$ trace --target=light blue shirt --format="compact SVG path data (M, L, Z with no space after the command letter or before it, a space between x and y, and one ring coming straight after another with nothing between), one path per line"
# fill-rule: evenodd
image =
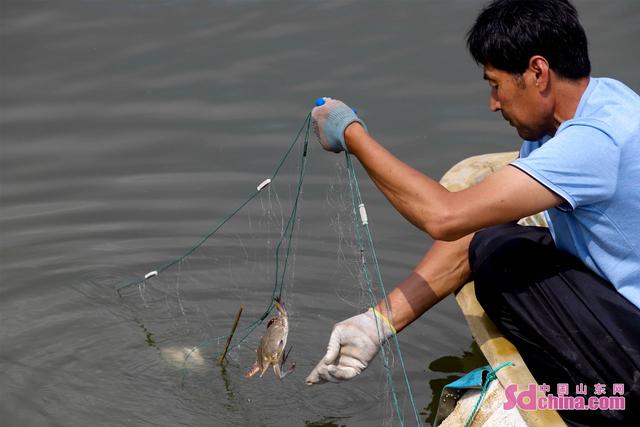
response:
M545 212L555 244L561 250L567 251L582 260L592 271L611 282L618 292L640 309L640 96L619 81L606 78L591 78L587 88L581 98L574 117L562 123L553 137L546 137L538 141L523 141L519 159L511 163L563 198L566 202Z

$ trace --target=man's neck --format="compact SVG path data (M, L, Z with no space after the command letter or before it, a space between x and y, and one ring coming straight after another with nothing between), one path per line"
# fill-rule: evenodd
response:
M555 77L554 82L555 89L554 93L555 97L554 120L556 129L565 121L573 118L575 114L581 99L590 81L589 77L573 80Z

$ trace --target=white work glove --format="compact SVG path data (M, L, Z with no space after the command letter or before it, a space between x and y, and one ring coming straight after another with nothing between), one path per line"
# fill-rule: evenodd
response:
M327 97L316 99L316 106L312 111L312 118L314 131L320 143L325 150L331 151L337 153L346 150L346 144L344 138L344 131L352 122L357 122L366 128L363 121L359 118L354 110L341 101Z
M352 379L363 371L377 354L382 343L395 334L395 330L386 318L379 312L371 309L366 312L342 321L334 326L327 348L327 352L323 358L306 378L306 383L310 385L328 382L337 382Z

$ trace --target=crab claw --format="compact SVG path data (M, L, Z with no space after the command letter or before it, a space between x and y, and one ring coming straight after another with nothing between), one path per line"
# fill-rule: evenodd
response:
M260 367L258 363L259 362L255 362L249 370L245 373L245 377L248 378L250 378L260 371Z
M282 358L281 365L284 365L293 347L294 346L290 346L289 350L284 352Z
M294 371L295 367L295 362L293 362L291 366L284 372L282 372L282 368L283 368L288 356L292 349L292 345L287 352L285 352L280 363L273 366L275 374L280 380L282 379L289 374Z
M281 371L283 365L281 365L277 364L273 366L276 377L280 380L281 380L289 374L294 371L295 367L295 362L284 372Z

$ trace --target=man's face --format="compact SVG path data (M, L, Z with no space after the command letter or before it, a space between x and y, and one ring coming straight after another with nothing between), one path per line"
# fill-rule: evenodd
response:
M490 109L494 112L500 111L503 116L517 131L520 137L527 140L537 140L548 134L552 135L555 131L553 124L553 116L547 107L543 97L537 87L535 76L532 71L528 70L519 75L497 69L488 64L484 68L484 79L488 81L491 89L490 100Z

